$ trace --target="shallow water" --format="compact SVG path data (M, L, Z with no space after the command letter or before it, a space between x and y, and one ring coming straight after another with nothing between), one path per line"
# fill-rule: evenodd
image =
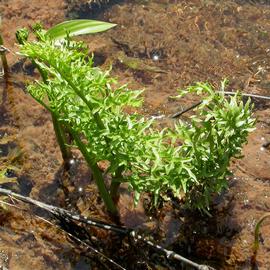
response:
M270 6L259 1L227 1L203 0L179 1L167 0L145 1L114 1L107 5L86 6L86 1L43 1L4 0L0 4L2 23L2 32L6 45L12 51L7 55L12 71L7 85L2 81L0 95L4 97L0 108L1 139L5 138L5 143L1 144L0 162L4 162L9 150L5 144L10 143L20 149L22 154L12 165L18 168L16 175L18 183L5 184L12 189L48 203L79 211L85 215L108 221L107 217L89 173L79 157L73 174L69 177L63 174L61 156L55 140L50 116L24 92L24 82L37 75L27 63L21 65L15 53L18 49L15 45L15 30L19 27L26 27L40 20L47 28L69 17L83 17L104 19L118 24L116 28L102 34L83 38L96 55L96 64L105 66L112 62L112 75L118 77L120 83L128 83L131 89L145 89L144 114L163 118L163 125L171 124L164 118L198 101L191 96L175 103L170 97L176 94L176 90L198 81L208 81L217 86L224 77L230 80L229 89L239 89L243 92L270 96ZM270 209L270 159L269 148L262 148L263 143L270 141L270 115L269 102L255 101L254 112L257 118L257 129L250 136L247 144L244 148L244 159L232 161L231 169L234 175L229 181L230 189L215 199L211 218L192 213L183 213L171 204L166 202L158 211L146 211L142 204L134 210L129 194L124 190L119 204L122 222L131 227L139 227L155 236L155 240L197 262L207 263L219 269L251 269L253 231L257 220ZM63 232L32 215L39 210L21 204L20 208L26 208L30 214L11 207L1 210L0 245L0 264L10 269L89 269L90 265L95 269L110 269L111 265L94 254L85 253L75 244L71 244ZM98 240L93 244L128 269L179 269L177 265L167 261L154 251L143 246L129 246L128 250L115 235L109 235L99 230L89 230ZM261 243L257 257L257 268L270 269L270 227L267 219L261 228ZM118 61L114 56L123 51L127 56L136 58L145 64L158 67L167 73L154 73L142 70L132 70ZM115 246L120 250L115 253ZM148 201L147 195L144 204Z

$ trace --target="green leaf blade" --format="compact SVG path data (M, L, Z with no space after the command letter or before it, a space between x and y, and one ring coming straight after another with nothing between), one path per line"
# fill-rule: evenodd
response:
M92 20L80 19L76 19L78 20L73 20L65 21L52 27L46 32L46 36L49 36L51 39L56 40L62 39L66 37L67 33L71 36L75 36L87 34L91 34L105 31L116 26L116 24L109 23L100 21Z

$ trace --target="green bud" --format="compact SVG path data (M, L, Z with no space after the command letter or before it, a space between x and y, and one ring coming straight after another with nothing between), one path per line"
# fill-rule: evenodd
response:
M19 44L23 45L28 39L29 35L29 33L28 29L24 28L22 28L16 31L16 38Z

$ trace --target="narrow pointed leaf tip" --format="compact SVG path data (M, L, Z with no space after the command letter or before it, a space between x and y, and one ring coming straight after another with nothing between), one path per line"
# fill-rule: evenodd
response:
M106 31L107 30L117 25L115 24L100 21L92 20L80 19L76 19L78 20L73 20L65 21L50 28L46 33L46 35L55 40L64 39L62 38L66 37L67 33L71 36L76 36L85 34L89 34Z

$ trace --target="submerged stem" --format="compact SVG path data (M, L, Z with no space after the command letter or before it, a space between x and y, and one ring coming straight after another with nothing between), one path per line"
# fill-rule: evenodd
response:
M53 125L57 141L59 145L61 151L62 157L65 163L72 157L70 149L67 146L67 139L64 133L64 131L56 116L52 113L51 113Z
M264 215L260 218L255 227L254 246L254 253L257 253L257 251L259 247L259 231L262 223L266 218L270 217L270 213L268 213Z
M125 167L121 166L117 168L116 172L115 177L112 178L112 180L110 188L110 194L115 204L118 201L119 195L118 193L119 187L122 181L121 180L123 179L122 174L124 168Z
M112 215L117 216L118 212L116 207L105 185L105 183L101 172L97 165L95 160L93 157L93 155L88 152L85 146L81 140L77 132L72 129L73 128L68 128L69 131L72 135L77 145L84 157L88 164L88 165L92 171L94 177L99 190L101 196L108 210Z
M67 138L66 133L61 125L58 120L56 115L51 111L52 120L55 133L57 141L59 145L63 160L66 165L68 161L72 156L71 152L69 147L67 147ZM47 73L42 70L38 64L33 60L32 61L33 63L37 68L41 76L44 83L47 84L48 84L48 77Z
M109 212L115 217L117 216L118 212L116 207L106 187L102 174L99 169L95 161L92 157L93 155L89 154L85 146L81 140L77 132L70 127L67 127L68 132L70 133L81 152L89 166L92 172L99 190L101 196ZM66 146L66 138L62 128L59 122L56 114L47 106L40 100L39 102L48 109L51 113L55 132L62 154L64 160L66 160L65 157L69 157L70 153ZM83 100L92 112L93 107L91 103L82 95L80 91L72 81L58 70L56 67L54 67L61 75L72 88L77 95ZM94 114L94 118L98 127L102 129L105 128L98 113ZM45 84L47 84L47 74L33 61L37 67L40 73ZM117 187L116 191L119 189Z
M60 70L57 66L53 65L52 64L53 67L62 77L70 86L74 91L82 100L87 106L91 112L94 110L92 103L88 100L87 99L80 90L70 78ZM112 196L114 202L117 201L118 189L120 185L120 182L115 180L116 181L113 180L110 188L111 198ZM94 113L93 112L93 117L97 125L100 129L105 129L104 123L103 123L101 118L98 112ZM116 171L116 178L122 178L122 174L123 168L121 165ZM111 142L109 139L105 137L105 141L107 145Z

